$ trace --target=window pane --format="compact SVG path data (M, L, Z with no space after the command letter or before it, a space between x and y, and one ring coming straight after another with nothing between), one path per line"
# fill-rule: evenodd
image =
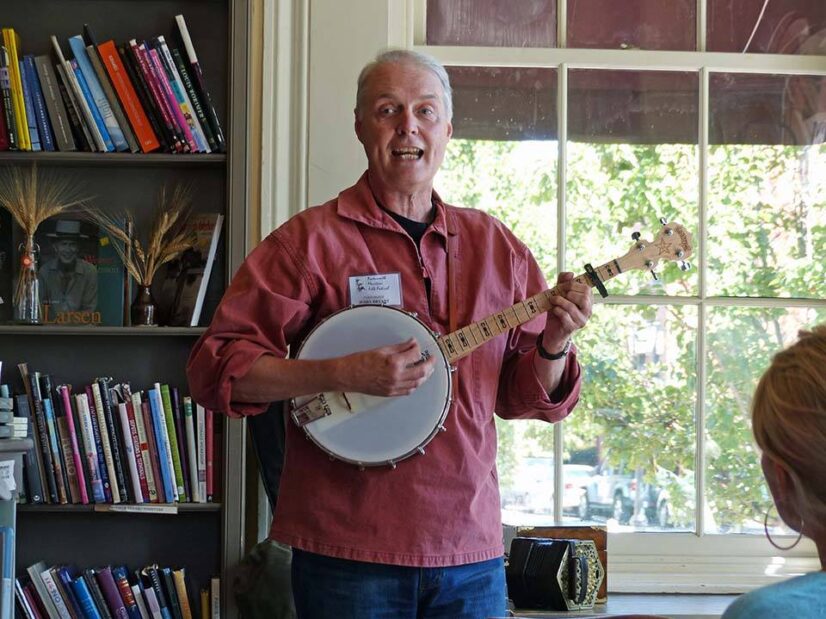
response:
M708 51L743 53L804 54L826 55L826 4L821 0L784 0L764 3L756 0L707 0L708 27L707 46Z
M763 517L771 502L762 474L750 422L750 402L758 378L769 365L774 354L795 341L799 330L826 320L826 309L791 308L787 309L739 308L717 307L708 312L708 383L706 395L706 433L707 499L712 517L706 519L706 531L710 533L750 533L763 534Z
M576 335L585 385L579 405L565 423L564 488L563 508L572 518L607 524L611 531L665 529L694 530L694 486L695 433L694 429L696 308L692 306L617 306L604 304L597 306L587 328ZM583 465L594 467L591 471L583 471Z
M556 139L556 72L545 69L452 68L449 72L454 92L454 137L448 146L443 165L435 181L436 190L448 203L485 210L501 220L532 250L547 278L556 277L556 213L558 149Z
M427 0L427 27L426 37L428 45L482 46L501 47L556 47L556 0L521 0L517 2L510 0Z
M622 0L567 0L567 47L574 48L672 50L692 51L696 49L696 0Z
M816 118L826 112L826 78L720 74L712 76L710 87L712 132L718 143L710 148L709 167L708 288L711 295L826 298L826 185L826 126Z
M696 241L698 210L697 110L698 76L694 73L574 70L570 74L567 210L568 268L580 273L585 263L601 264L625 254L632 248L631 232L640 231L643 239L651 241L659 231L658 218L662 217L685 226ZM609 294L697 294L697 271L682 272L669 263L660 264L656 282L647 271L633 271L611 281L608 286Z

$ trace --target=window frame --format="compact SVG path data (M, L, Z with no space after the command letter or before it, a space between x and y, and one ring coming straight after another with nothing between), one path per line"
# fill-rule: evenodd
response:
M580 49L566 48L566 0L557 0L557 48L501 48L466 46L432 46L426 44L426 0L406 0L387 12L390 44L429 54L447 66L548 68L557 70L557 110L558 148L557 183L557 270L565 269L566 227L566 185L568 117L567 103L568 71L577 69L698 72L699 78L698 151L699 217L694 262L699 268L698 294L693 296L612 295L610 304L631 305L695 305L699 326L707 323L708 309L718 307L788 308L795 307L826 308L826 299L724 297L709 295L706 256L707 239L709 82L711 73L748 73L826 76L826 57L818 56L706 52L707 0L697 0L697 51L672 51ZM695 428L697 444L695 455L696 487L696 531L687 533L609 533L609 591L626 592L738 593L785 577L820 569L816 547L806 538L794 549L779 555L762 536L705 533L703 508L705 489L705 407L707 375L706 356L707 340L704 328L697 329ZM565 421L554 425L554 453L563 453ZM562 466L555 466L554 495L563 496ZM554 505L554 521L562 522L561 501Z

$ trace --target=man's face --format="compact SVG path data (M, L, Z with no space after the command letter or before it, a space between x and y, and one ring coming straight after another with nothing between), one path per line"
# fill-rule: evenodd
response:
M380 65L372 71L365 86L361 109L356 112L355 131L364 147L372 179L389 190L409 193L431 189L432 181L442 162L446 146L452 134L452 126L446 116L441 83L430 71L410 63L403 62Z
M64 263L70 263L75 261L78 253L78 245L76 241L72 239L60 239L55 244L55 248L56 254L59 260Z

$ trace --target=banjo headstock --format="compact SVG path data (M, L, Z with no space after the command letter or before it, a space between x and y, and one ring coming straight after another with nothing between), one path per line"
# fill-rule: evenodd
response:
M681 270L686 271L691 267L687 260L693 251L691 234L682 225L675 223L669 223L661 219L663 227L652 241L643 240L639 232L632 233L635 243L625 255L615 260L623 272L634 269L651 271L656 279L655 270L660 261L672 261L679 262Z

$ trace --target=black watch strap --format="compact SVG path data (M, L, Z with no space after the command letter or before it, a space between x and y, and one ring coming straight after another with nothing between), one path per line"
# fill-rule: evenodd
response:
M551 361L557 360L561 359L567 355L571 347L571 339L567 340L561 351L556 353L550 353L543 347L542 342L543 333L540 333L537 338L536 344L537 352L542 358Z

